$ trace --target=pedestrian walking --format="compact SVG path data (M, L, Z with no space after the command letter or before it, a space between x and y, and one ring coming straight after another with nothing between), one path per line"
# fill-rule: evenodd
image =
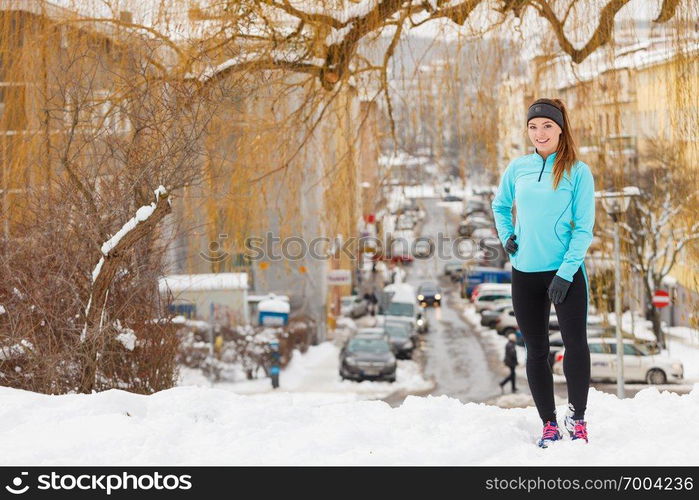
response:
M586 332L589 288L584 258L592 239L595 216L594 181L590 167L578 159L567 109L561 100L541 98L535 101L528 109L526 119L528 136L535 149L533 153L514 159L504 171L492 207L499 238L508 254L512 267L512 296L514 313L523 336L527 352L526 367L528 382L538 413L544 425L542 438L538 440L538 445L545 448L552 442L562 439L557 422L552 371L548 362L549 352L548 324L550 307L554 304L565 348L563 367L568 389L569 403L564 425L572 439L588 441L585 414L590 382L590 356ZM514 224L512 214L513 205L517 208Z
M378 298L375 292L374 288L368 296L369 307L370 313L372 317L375 316L376 312L376 308L378 303Z
M504 362L505 366L509 368L510 374L502 380L499 384L502 391L504 394L504 386L511 381L512 393L516 393L516 380L515 369L518 364L516 349L516 334L510 333L508 336L508 341L505 347L505 351Z

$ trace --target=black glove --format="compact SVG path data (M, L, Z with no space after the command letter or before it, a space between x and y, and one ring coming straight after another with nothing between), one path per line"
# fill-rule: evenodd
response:
M508 239L504 247L506 251L510 254L514 254L517 250L518 249L518 245L514 240L516 239L516 235L512 234Z
M557 275L555 275L548 289L548 295L551 300L553 304L559 304L563 302L570 286L571 282L564 279Z

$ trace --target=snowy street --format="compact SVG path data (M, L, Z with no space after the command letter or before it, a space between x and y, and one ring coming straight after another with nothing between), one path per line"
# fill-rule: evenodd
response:
M501 394L497 384L504 375L498 370L502 365L500 361L502 350L493 350L476 335L472 325L463 320L461 313L465 302L459 295L458 287L450 282L443 274L444 262L435 255L428 259L417 259L408 270L408 282L417 288L421 283L430 281L439 283L446 297L440 308L427 308L427 316L431 326L429 333L424 336L425 364L425 374L437 383L433 395L446 395L464 402L483 402ZM453 238L458 219L449 205L456 206L461 205L441 202L436 199L425 198L423 204L427 215L420 235L436 241L438 232Z

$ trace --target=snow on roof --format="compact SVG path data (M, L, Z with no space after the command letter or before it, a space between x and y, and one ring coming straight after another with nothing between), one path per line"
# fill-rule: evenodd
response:
M163 276L159 280L159 289L160 293L165 293L169 290L174 293L188 291L221 290L239 290L248 288L247 277L247 273L204 273L202 274L184 274Z
M400 284L402 285L396 288L395 294L391 297L391 302L404 302L411 303L416 302L416 297L414 287L408 284Z
M286 301L280 299L273 294L270 294L266 299L259 302L258 307L258 311L266 312L289 313L290 309L290 304Z
M569 55L565 54L550 60L544 67L552 71L555 76L556 88L561 89L570 87L582 82L590 81L607 72L623 69L633 69L637 70L670 61L680 54L691 55L699 53L699 41L693 40L684 40L677 44L668 39L648 41L630 46L617 48L613 55L614 59L610 61L610 55L608 51L599 51L592 54L580 64L573 65Z
M263 295L247 295L247 303L258 303L264 300L268 299L270 294ZM287 302L290 300L288 295L278 295L274 294L274 298Z

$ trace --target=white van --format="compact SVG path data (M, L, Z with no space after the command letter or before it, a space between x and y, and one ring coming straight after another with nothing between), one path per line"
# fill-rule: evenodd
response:
M417 314L417 304L414 286L404 283L387 285L384 289L384 303L383 310L381 314L387 316L397 316L415 318Z

